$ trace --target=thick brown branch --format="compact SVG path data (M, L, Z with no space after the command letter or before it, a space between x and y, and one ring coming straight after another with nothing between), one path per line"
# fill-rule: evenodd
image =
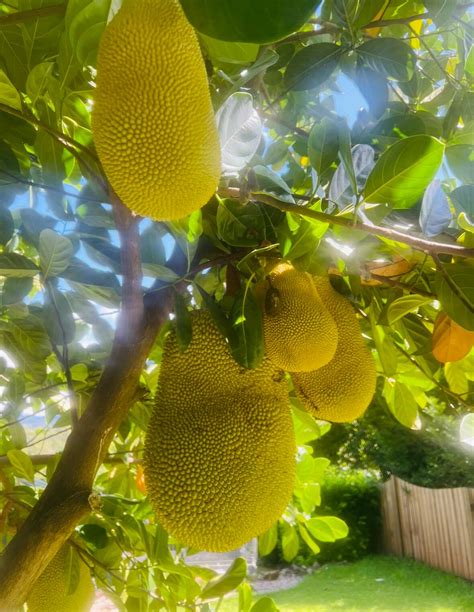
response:
M267 194L252 193L247 196L252 201L264 203L280 210L318 220L327 223L342 226L352 230L358 230L370 234L382 237L408 245L414 249L431 255L442 253L465 258L474 258L474 248L467 248L460 245L441 243L409 235L390 228L358 222L345 218L313 210L304 206L287 204ZM240 188L228 188L219 190L220 195L237 199L241 196Z
M42 496L18 533L9 544L0 558L0 610L10 610L21 606L40 573L70 535L81 518L91 510L91 496L94 477L105 456L116 431L131 405L145 360L153 344L159 327L167 318L171 303L170 291L161 292L159 306L155 305L152 311L144 311L142 296L137 224L131 213L115 200L116 221L121 240L123 283L122 305L112 351L104 371L86 410L68 439L57 468Z
M31 20L59 15L60 16L64 14L66 10L66 4L64 3L59 5L45 6L40 8L15 12L10 14L0 15L0 27L13 24L24 23Z

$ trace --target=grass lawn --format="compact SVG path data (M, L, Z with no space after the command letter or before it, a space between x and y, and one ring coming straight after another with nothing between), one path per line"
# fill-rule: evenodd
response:
M347 612L395 611L424 612L474 612L474 586L461 579L433 569L412 560L380 556L373 556L351 564L326 565L313 574L307 577L295 588L270 594L282 612L329 612L340 610ZM219 608L219 612L233 612L238 609L235 601L228 600Z

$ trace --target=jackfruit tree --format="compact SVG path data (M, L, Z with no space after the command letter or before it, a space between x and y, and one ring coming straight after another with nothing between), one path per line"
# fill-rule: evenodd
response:
M0 609L90 609L93 588L104 592L120 610L214 610L226 593L238 589L240 610L277 610L270 598L253 599L244 559L237 559L223 577L192 563L196 551L229 551L256 537L262 557L278 548L286 562L308 549L317 558L319 543L346 537L345 522L318 510L327 458L311 455L332 424L383 412L380 428L393 421L416 431L427 417L457 421L461 446L471 435L474 394L474 189L473 179L474 73L471 2L428 0L307 0L291 3L279 0L11 0L0 7Z

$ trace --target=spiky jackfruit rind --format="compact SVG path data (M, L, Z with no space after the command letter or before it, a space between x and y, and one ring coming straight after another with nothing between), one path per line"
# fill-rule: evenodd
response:
M268 276L263 300L265 349L267 355L275 365L287 371L310 371L323 366L333 358L337 344L337 327L329 312L320 298L312 278L308 273L296 270L290 263L280 263L274 267ZM262 287L256 289L257 295L262 295Z
M88 612L92 605L95 593L94 585L88 568L82 561L78 560L79 575L75 589L71 592L71 580L69 574L69 562L70 556L73 552L69 545L64 545L48 565L36 582L27 599L27 612L52 612L56 611L65 612Z
M321 298L336 322L338 333L338 346L333 359L325 366L314 371L291 373L296 394L308 411L317 418L334 422L349 422L360 417L364 413L371 401L375 391L376 379L375 362L361 335L360 327L353 308L349 301L334 290L327 278L316 277L315 284Z
M206 203L215 191L221 173L219 140L209 93L206 71L194 30L188 22L177 0L125 0L122 7L105 29L98 53L96 88L92 116L92 129L97 152L111 185L124 204L136 213L156 219L178 219L198 209Z
M146 485L151 502L162 525L182 543L203 550L220 552L234 549L267 530L283 513L292 495L295 473L295 442L286 382L282 374L267 359L256 369L248 370L239 366L233 359L226 341L215 327L207 312L193 316L193 339L184 354L179 351L174 333L167 339L164 351L156 402L147 431L144 459Z

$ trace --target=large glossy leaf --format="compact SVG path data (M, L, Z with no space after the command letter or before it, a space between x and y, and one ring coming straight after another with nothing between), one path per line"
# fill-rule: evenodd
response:
M39 269L34 262L23 256L15 253L0 253L0 276L13 277L32 277L39 273Z
M406 138L395 143L382 154L369 176L364 191L364 197L367 202L390 204L393 208L408 208L415 204L435 175L442 161L444 146L438 139L425 135L419 135Z
M21 101L19 93L3 70L0 69L0 103L4 104L18 110L21 110Z
M252 292L247 285L240 295L238 295L234 303L231 314L231 320L234 332L231 344L232 353L237 362L247 368L252 369L258 367L264 357L263 324L261 310L256 302Z
M320 177L326 171L337 158L338 148L338 127L336 123L328 118L324 118L320 123L315 123L310 133L308 140L308 156L313 167Z
M251 159L257 150L262 136L262 123L258 114L253 106L253 99L250 94L243 92L238 92L229 97L216 114L216 120L220 137L222 166L225 172L238 173Z
M203 589L201 593L201 597L203 600L221 597L238 587L241 582L245 579L247 571L247 564L244 558L238 557L232 564L226 572L221 576L209 582Z
M277 544L278 540L278 524L276 523L266 531L266 532L259 536L258 541L258 550L260 556L264 556L270 554L274 549Z
M7 208L0 208L0 244L5 245L11 238L13 234L14 230L14 221L12 216L10 212Z
M300 0L296 5L283 0L180 0L187 17L191 23L199 32L220 40L262 43L266 43L278 40L299 29L307 20L319 4L321 0Z
M44 278L56 276L65 271L69 265L73 252L73 245L69 239L49 229L46 229L41 232L39 239L39 244L40 264Z
M453 217L447 198L441 186L441 182L435 178L427 188L423 197L419 220L422 231L428 237L432 237L438 235L448 227Z
M418 413L418 407L415 399L411 391L408 386L400 382L395 382L390 400L388 404L391 411L400 423L410 428L414 426Z
M283 522L281 526L282 536L281 542L283 557L287 562L291 562L295 558L298 553L299 547L299 539L298 535L294 526L287 523Z
M378 38L366 42L357 48L357 52L360 57L369 68L389 78L399 81L408 81L413 77L415 66L415 57L412 50L406 43L394 38Z
M306 526L309 532L318 540L324 542L333 542L337 539L340 539L346 537L349 531L345 522L337 517L329 516L324 516L322 517L315 517L306 522Z
M216 215L217 229L219 237L227 243L233 246L243 247L252 246L258 246L265 236L265 222L264 217L258 204L250 202L246 204L242 204L236 200L224 199L219 204Z
M367 178L374 165L374 157L375 153L372 147L366 144L357 144L350 151L350 157L346 155L347 159L345 164L341 163L336 170L331 181L329 192L329 197L330 201L342 209L347 205L353 203L355 194L353 186L355 180L358 190L361 191L365 184ZM352 168L353 176L353 180L348 174L346 167Z
M467 264L460 263L443 265L444 274L438 272L435 282L438 298L449 317L467 330L474 331L474 277L473 268Z
M50 286L42 311L41 316L48 335L53 343L59 346L66 345L74 341L76 330L76 326L71 306L69 302L64 295L51 286Z
M326 82L337 67L343 54L343 48L333 43L317 43L305 47L294 56L288 65L284 78L285 86L295 91L312 89L320 86Z
M457 214L464 212L472 218L474 218L474 185L463 185L453 190L449 195L454 205Z

